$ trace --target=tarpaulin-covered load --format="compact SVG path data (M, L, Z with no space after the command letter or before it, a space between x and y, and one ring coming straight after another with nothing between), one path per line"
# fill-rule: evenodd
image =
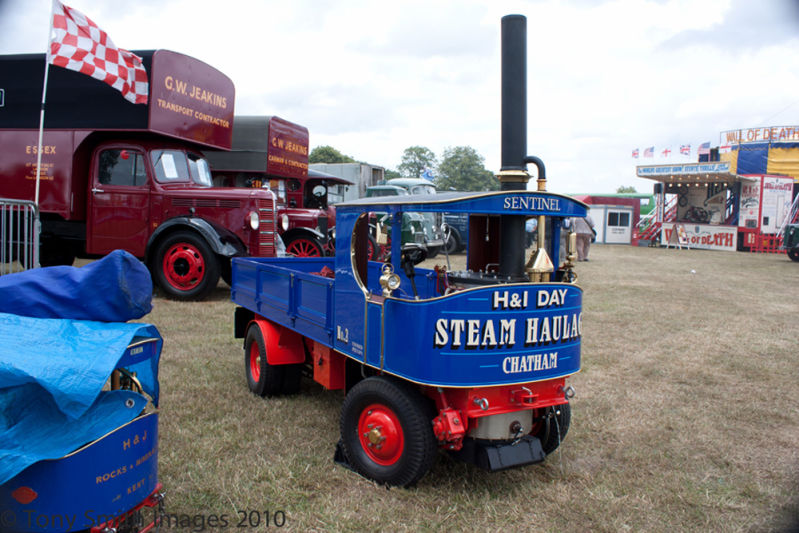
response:
M102 259L79 268L64 266L59 266L30 270L0 277L0 313L11 313L24 316L43 318L63 318L109 322L122 322L143 317L152 310L152 281L149 273L143 263L127 252L116 250Z
M113 370L118 367L129 345L139 338L157 338L156 354L127 367L130 372L135 372L145 394L158 405L158 362L162 339L153 325L123 322L141 317L151 309L152 284L145 266L125 252L114 252L105 258L82 268L54 267L33 270L0 278L0 486L38 460L60 458L137 417L147 404L147 396L127 390L102 390Z

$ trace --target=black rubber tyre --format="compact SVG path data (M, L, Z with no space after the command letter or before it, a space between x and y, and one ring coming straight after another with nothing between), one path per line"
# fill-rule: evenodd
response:
M793 261L799 262L799 248L795 248L790 250L787 252L788 257Z
M453 254L457 252L461 249L460 237L457 231L451 228L449 232L448 232L445 244L445 249L447 254Z
M299 391L300 385L302 364L274 365L268 363L264 339L261 331L257 324L251 324L247 331L244 344L244 360L245 374L250 391L260 396L273 396L293 394Z
M41 267L54 266L61 266L63 265L70 266L74 263L76 256L74 249L69 246L57 241L58 242L49 242L40 246L39 262Z
M287 253L296 257L325 257L324 247L318 239L307 236L296 236L285 241L286 253Z
M372 261L376 261L380 260L380 248L375 238L371 234L368 235L367 250L367 260Z
M188 231L180 231L168 236L159 243L150 265L151 270L155 283L171 298L179 300L200 300L206 297L218 284L220 273L220 268L218 259L209 246L200 236Z
M430 470L437 456L437 444L433 431L428 407L421 393L407 384L392 378L377 376L367 378L356 384L348 393L343 403L340 423L341 443L345 454L351 466L362 475L379 483L391 486L412 486Z
M568 431L571 417L571 410L569 403L552 407L546 409L543 420L540 421L540 425L535 429L533 435L539 438L543 451L548 455L558 448L560 444L564 439Z
M232 258L221 257L219 258L220 270L220 275L222 279L228 286L232 287Z

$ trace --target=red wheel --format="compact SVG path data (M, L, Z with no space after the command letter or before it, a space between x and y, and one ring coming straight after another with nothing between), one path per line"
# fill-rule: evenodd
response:
M205 270L205 262L203 257L197 248L190 243L181 242L175 244L168 249L165 254L163 260L162 268L168 283L173 287L178 290L184 291L196 288L202 280Z
M431 468L437 454L437 447L426 400L419 391L409 384L390 378L380 376L367 378L356 384L345 397L341 417L341 444L346 458L355 470L366 477L387 485L409 486L415 483Z
M320 257L324 256L324 251L322 246L317 239L309 237L302 236L289 239L286 243L286 251L287 253L297 257Z
M248 328L244 344L244 359L245 373L250 391L260 396L275 396L285 394L294 394L299 391L302 368L302 364L293 364L273 365L268 362L265 339L261 330L254 322Z
M362 411L358 424L358 435L362 446L366 453L372 460L381 465L387 466L395 464L401 457L404 450L404 436L402 427L396 414L386 406L379 404L371 404Z
M375 261L379 260L379 255L380 248L375 239L369 234L367 241L367 260L371 261Z
M249 378L256 383L260 381L261 375L261 348L257 342L251 342L249 347L248 360Z
M191 232L181 231L173 234L164 239L158 246L151 267L156 283L171 297L184 300L199 299L203 298L217 285L220 274L220 269L218 259L203 239Z

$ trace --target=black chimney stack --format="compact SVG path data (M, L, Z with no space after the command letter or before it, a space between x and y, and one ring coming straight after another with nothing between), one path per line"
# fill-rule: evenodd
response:
M501 169L498 177L501 183L501 190L526 190L529 178L526 169L527 136L526 79L526 17L519 15L507 15L502 18L501 35L501 61L502 65L501 80L502 109L501 118ZM513 215L501 215L501 221L499 275L514 282L525 277L524 244L525 221L523 216Z
M526 69L526 17L519 15L508 15L502 18L501 35L501 62L502 66L501 79L501 104L502 108L501 121L501 170L526 170L524 159L527 153L527 146ZM526 183L502 181L502 190L526 189Z

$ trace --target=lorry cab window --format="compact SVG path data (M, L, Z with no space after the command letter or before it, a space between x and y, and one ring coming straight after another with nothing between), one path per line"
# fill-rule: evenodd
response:
M151 153L151 158L155 172L156 180L161 183L180 182L190 181L190 176L186 156L184 152L177 150L153 150Z
M112 185L132 186L145 185L147 177L143 154L124 149L108 149L102 151L99 157L98 179L101 184Z
M419 185L421 186L416 186L412 188L412 194L435 194L436 190L434 186L430 185Z
M189 153L188 156L188 162L190 174L193 181L197 184L202 186L211 187L213 183L213 181L208 162L203 158L197 154Z

